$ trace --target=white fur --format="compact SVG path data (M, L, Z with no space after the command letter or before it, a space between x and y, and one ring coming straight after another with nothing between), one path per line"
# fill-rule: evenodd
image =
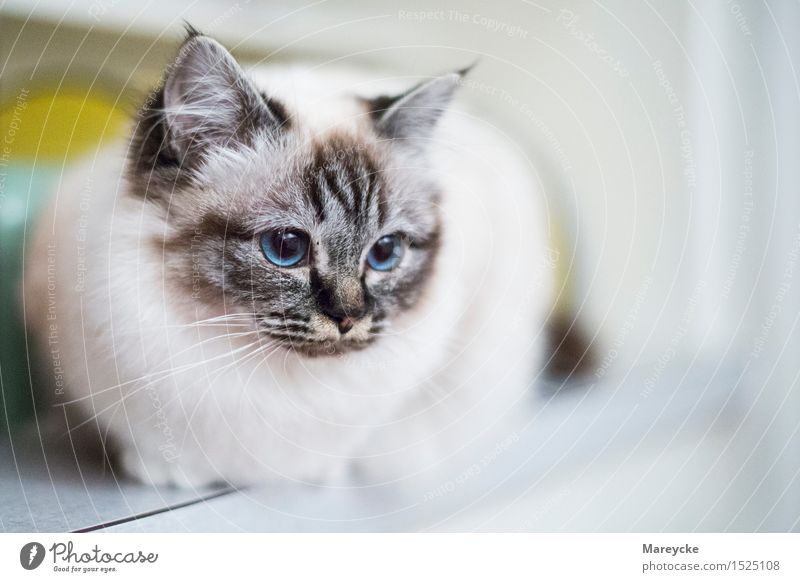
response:
M28 326L41 340L56 338L65 372L67 391L59 402L74 401L84 418L120 443L125 470L142 481L198 486L221 480L242 484L280 478L321 483L338 477L355 461L371 481L393 479L429 472L460 448L499 426L504 411L525 397L539 365L545 317L551 305L551 271L546 265L545 213L530 168L499 131L457 109L444 117L437 132L433 166L443 190L444 242L431 287L419 306L391 325L386 336L364 350L330 358L309 358L283 350L238 362L236 357L247 354L245 339L224 337L225 328L190 325L211 313L197 313L169 292L170 276L151 240L167 228L152 206L125 194L124 147L98 156L65 176L49 211L44 212L27 255L24 293ZM348 77L320 76L298 70L261 70L253 72L257 82L319 128L346 123L355 109L350 93L367 91ZM79 286L78 264L86 266L85 283ZM48 245L56 250L48 277Z

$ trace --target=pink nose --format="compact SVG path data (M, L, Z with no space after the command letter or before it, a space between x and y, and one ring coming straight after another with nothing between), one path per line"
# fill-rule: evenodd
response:
M350 331L353 327L355 322L349 316L344 318L336 321L339 331L343 335Z

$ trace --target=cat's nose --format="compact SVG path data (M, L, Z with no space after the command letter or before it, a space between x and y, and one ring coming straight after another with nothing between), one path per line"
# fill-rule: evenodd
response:
M344 335L352 329L360 318L364 316L364 311L363 306L348 309L339 304L321 309L322 313L335 323L340 333Z
M356 277L340 277L332 284L319 284L315 293L319 310L336 324L340 333L344 335L350 331L358 320L365 316L368 308L361 282Z
M340 312L335 313L326 313L327 316L330 317L339 329L339 333L343 335L345 334L353 328L358 320L358 317Z
M343 335L350 331L354 327L354 322L352 318L348 317L344 317L343 319L339 319L335 320L339 330L342 335Z
M347 334L355 325L362 314L360 313L346 312L340 309L333 310L329 310L325 311L325 315L332 320L336 324L339 331L342 335Z

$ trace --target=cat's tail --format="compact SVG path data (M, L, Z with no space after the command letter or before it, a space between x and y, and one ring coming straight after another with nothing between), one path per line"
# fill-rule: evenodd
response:
M577 247L577 237L567 235L578 230L570 220L574 220L574 214L561 207L553 216L555 220L551 223L549 255L554 269L554 305L546 325L547 338L544 371L548 381L560 387L585 382L594 369L596 357L596 337L589 333L586 327L586 316L576 306L579 302L583 305L582 294L578 293L579 282L575 272L575 260L564 261L561 257L574 257L580 254Z
M584 381L591 373L595 364L595 350L593 344L593 340L587 332L580 320L566 312L561 311L554 314L548 322L548 352L545 359L546 363L545 370L549 380L563 384Z

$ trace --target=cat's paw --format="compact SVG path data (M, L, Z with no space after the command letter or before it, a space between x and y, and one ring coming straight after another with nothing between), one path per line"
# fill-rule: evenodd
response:
M121 467L125 475L139 482L159 487L175 487L195 489L219 484L221 480L219 475L192 473L187 473L179 458L168 459L160 456L156 458L149 458L135 449L131 449L122 453L120 457Z

